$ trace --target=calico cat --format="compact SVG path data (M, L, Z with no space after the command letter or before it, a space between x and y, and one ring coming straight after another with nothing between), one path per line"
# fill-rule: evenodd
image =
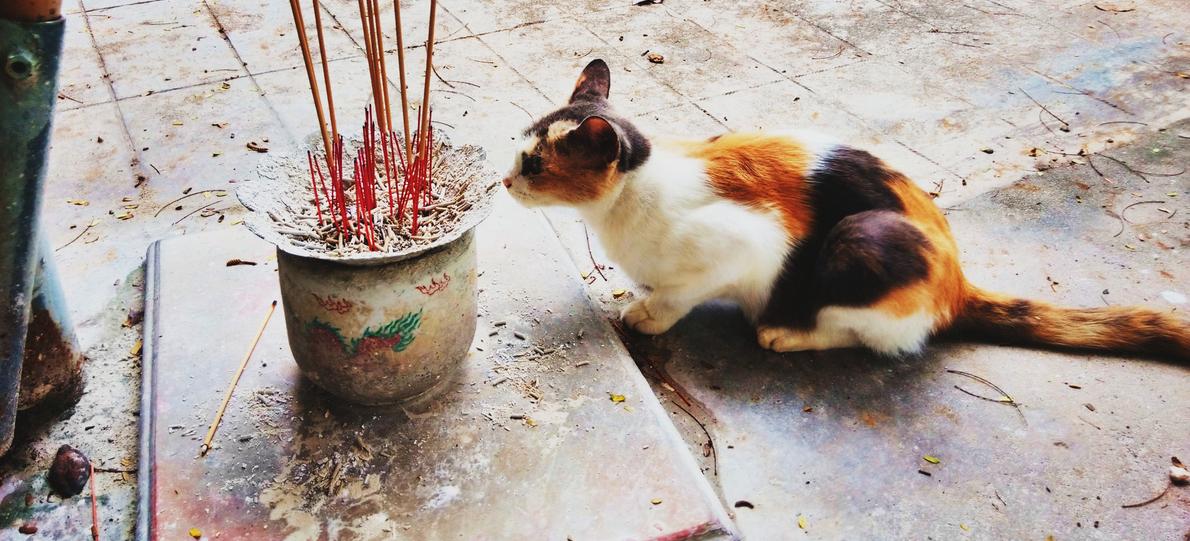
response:
M567 104L523 130L523 144L503 185L524 206L565 205L575 207L597 232L610 257L633 279L651 289L651 294L630 304L622 313L623 322L640 333L659 334L668 330L698 304L718 297L737 301L756 326L760 346L778 352L860 347L895 356L919 352L930 336L953 329L1004 342L1152 355L1184 361L1190 360L1190 324L1171 315L1140 307L1064 308L987 292L967 283L959 264L958 249L943 215L923 189L870 154L810 133L729 133L697 141L653 142L609 105L610 70L603 60L594 60L583 71Z

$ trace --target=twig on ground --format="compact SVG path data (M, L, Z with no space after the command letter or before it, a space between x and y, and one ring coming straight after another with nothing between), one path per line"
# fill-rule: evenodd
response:
M185 199L205 193L227 193L227 189L210 189L196 192L192 192L169 202L161 206L154 215L155 218L160 215L164 210Z
M1162 492L1155 496L1145 501L1137 503L1131 504L1125 504L1120 507L1124 508L1133 508L1145 506L1155 502L1159 500L1167 494L1172 484L1167 482L1166 486Z
M1021 404L1018 402L1002 388L983 377L967 372L947 368L946 372L970 378L983 384L1000 393L1001 399L994 399L982 396L965 390L956 385L955 388L969 395L985 400L997 403L1008 405L1014 408L1020 417L1023 423L1027 426L1027 420L1020 409Z
M1057 115L1051 111L1044 105L1035 99L1027 92L1023 88L1019 87L1017 88L1034 103L1037 105L1045 112L1055 119L1062 123L1065 127L1068 132L1070 124Z
M71 240L65 244L55 249L55 253L69 246L78 240L84 235L95 225L96 225L96 221L93 220L75 237Z
M588 253L591 261L594 266L594 269L605 282L608 280L602 271L603 265L599 264L594 257L589 235L589 232L585 223L584 224L584 231Z

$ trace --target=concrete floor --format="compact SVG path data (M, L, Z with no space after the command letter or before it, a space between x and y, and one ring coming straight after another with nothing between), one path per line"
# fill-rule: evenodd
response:
M632 2L496 2L441 0L436 115L459 141L481 144L501 164L517 129L565 98L581 65L598 56L613 65L613 102L651 134L704 136L728 130L798 127L826 131L877 153L938 195L939 204L950 209L972 277L987 286L1073 304L1138 303L1183 310L1187 292L1187 175L1138 177L1109 159L1078 155L1103 152L1151 173L1185 171L1190 79L1190 7L1179 1L1119 2L988 0L949 2L877 0L790 2L669 0L659 5L634 6ZM935 348L922 364L900 363L889 369L910 383L893 386L852 356L821 374L799 357L761 357L730 309L710 307L669 336L628 342L663 403L686 405L707 431L674 408L674 420L728 505L747 499L755 508L732 508L743 536L759 539L793 537L798 514L809 515L809 537L870 537L880 515L889 525L885 537L1137 537L1177 539L1190 528L1190 497L1184 491L1129 515L1117 507L1157 492L1168 456L1188 456L1190 399L1173 391L1190 383L1184 368L968 345ZM160 237L236 227L242 208L216 191L172 202L186 193L228 189L251 177L260 155L244 147L250 140L275 149L291 149L316 128L288 11L281 2L68 0L68 29L44 217L88 362L88 392L76 408L45 425L27 428L24 442L0 463L2 497L42 468L62 441L88 450L97 467L116 471L99 473L105 539L126 539L134 517L139 358L132 354L141 327L127 317L143 310L143 258L148 243ZM790 430L788 408L815 396L834 404L837 387L932 398L956 408L943 367L961 367L1027 390L1026 427L994 404L963 403L955 427L987 427L984 439L964 435L952 450L995 463L958 465L966 487L908 491L896 476L873 478L902 488L869 507L852 497L870 487L841 485L838 493L809 489L868 471L855 455L835 463L846 446L895 449L900 436L879 431L858 435L849 419L915 429L920 417L874 397L880 416L842 416L812 433L838 438L831 454ZM354 1L327 0L323 7L341 27L331 29L328 46L341 110L360 110L369 98ZM1060 208L1120 210L1158 196L1169 210L1184 209L1157 230L1141 230L1098 212L1048 212ZM1079 471L1038 483L1064 499L1044 500L1032 485L1006 494L989 481L1042 475L1036 467L1002 468L1008 462L1080 463ZM579 274L590 267L581 228L567 212L546 213ZM82 501L37 506L29 513L65 531L86 531ZM610 291L632 285L613 269L588 295L609 313L619 304ZM1127 211L1131 223L1160 221L1163 214L1146 204ZM542 227L527 212L501 204L511 223ZM753 434L769 453L747 454L739 434ZM959 512L989 490L1007 503L980 500L980 512ZM409 16L408 36L424 36L424 16ZM672 352L669 369L655 370L657 347ZM1080 407L1090 429L1061 424ZM789 468L821 474L806 489ZM1071 398L1071 383L1092 391L1094 398ZM908 462L942 447L940 443L899 458ZM1092 419L1112 396L1111 420ZM1001 191L1032 172L1062 168ZM402 2L413 14L424 13L426 2ZM708 350L706 328L725 339ZM645 50L665 55L664 64L648 63ZM703 457L708 433L718 453ZM905 463L911 477L930 465ZM11 516L3 536L27 517ZM1055 455L1059 441L1078 453ZM421 65L413 46L411 73ZM930 516L931 501L947 511ZM733 445L744 454L721 456Z

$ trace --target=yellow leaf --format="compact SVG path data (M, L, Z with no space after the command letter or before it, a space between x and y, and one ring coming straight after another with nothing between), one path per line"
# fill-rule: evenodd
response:
M662 499L658 498L655 498L651 500L651 503L654 505L658 505L662 503Z
M1014 402L1014 401L1011 397L1005 396L1001 395L1003 396L998 397L997 400L999 402L1006 402L1004 403Z
M195 539L198 539L202 537L202 531L197 528L190 528L188 532L191 537Z
M621 394L609 393L611 401L615 403L621 403L625 401L626 397Z
M803 516L799 515L797 518L797 523L799 528L802 529L806 529L807 527L807 519Z
M960 523L959 526L962 530L966 531L970 531L970 529L967 525Z
M1166 194L1169 197L1177 197L1179 193L1175 192L1170 192Z
M83 199L68 199L66 202L69 204L77 206L88 206L90 201Z
M627 294L627 291L623 289L617 289L612 292L612 296L615 298L620 298Z
M118 218L116 219L123 220L128 220L134 217L132 213L126 211L114 217Z
M930 455L926 455L922 458L927 462L933 464L938 464L940 463L940 459L936 457Z
M143 344L142 340L137 340L130 350L130 354L134 356L138 356L141 352Z
M524 420L525 424L529 426L530 427L536 427L537 425L536 421L535 421L531 418L527 416L526 416Z
M1135 247L1129 244L1124 244L1124 248L1125 248L1131 251L1135 251L1136 249Z
M184 122L180 121L175 121L171 124L174 126L182 126Z

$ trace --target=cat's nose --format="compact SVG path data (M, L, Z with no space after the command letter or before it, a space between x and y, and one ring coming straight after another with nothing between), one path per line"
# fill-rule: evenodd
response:
M502 180L503 184L506 188L511 188L512 185L512 181L510 177L506 177Z

